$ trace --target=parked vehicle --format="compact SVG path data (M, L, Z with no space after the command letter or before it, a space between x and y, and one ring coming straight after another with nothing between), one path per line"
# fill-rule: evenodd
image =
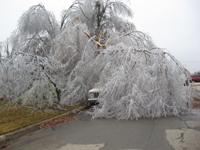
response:
M94 88L90 90L88 94L89 94L88 102L91 104L94 104L98 102L99 98L98 97L100 93L102 90L102 88Z
M191 81L194 82L200 82L200 74L196 74L198 75L192 75L191 77Z
M191 74L190 79L186 80L186 85L188 85L188 80L190 83L195 82L200 82L200 74L196 74L198 75L192 75Z

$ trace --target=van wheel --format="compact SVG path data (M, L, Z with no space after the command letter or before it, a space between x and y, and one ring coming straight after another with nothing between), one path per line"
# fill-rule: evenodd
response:
M91 103L88 102L86 105L86 107L87 109L91 107L92 106Z
M195 81L192 81L192 83L195 83Z

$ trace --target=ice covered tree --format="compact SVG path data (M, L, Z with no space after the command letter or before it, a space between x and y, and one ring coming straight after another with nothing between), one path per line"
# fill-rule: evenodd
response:
M88 31L91 36L95 36L99 37L102 30L105 32L101 35L103 39L105 38L106 34L112 31L118 31L127 30L127 28L133 28L133 24L125 20L124 18L128 18L133 16L132 10L124 3L122 1L116 0L75 0L73 4L71 5L69 9L63 11L62 14L61 29L63 29L67 27L69 22L71 22L77 19L78 18L81 22L86 24Z
M1 88L0 93L0 97L7 97L8 100L14 103L21 103L25 105L39 105L37 106L49 105L60 102L61 87L63 82L62 73L62 65L54 59L35 55L27 53L19 52L13 52L11 55L3 60L0 65L1 69L0 74L1 81L0 79Z
M93 117L115 117L119 119L137 119L143 117L151 118L164 116L185 114L189 112L189 108L191 108L191 87L185 88L184 86L185 78L189 76L189 74L185 73L184 68L174 57L163 49L158 48L147 34L136 30L132 23L125 23L123 19L122 20L119 13L118 17L121 22L122 28L118 28L118 23L114 24L118 21L114 16L114 20L110 19L111 15L109 13L113 14L112 10L118 10L111 6L106 13L105 9L107 5L115 3L117 1L75 1L73 5L68 10L63 12L63 27L69 28L71 23L70 21L79 20L86 25L86 33L89 38L87 44L80 46L82 49L82 53L80 59L69 75L66 89L62 96L62 104L75 104L86 101L88 97L88 90L94 87L100 87L104 89L100 94L99 106L95 106ZM103 20L98 24L99 19L98 14L102 10L106 14L105 20ZM108 19L109 20L109 24L102 23ZM82 35L80 39L84 40L84 35ZM105 41L101 43L101 37Z
M47 56L52 45L53 40L59 32L59 25L55 17L51 12L47 11L43 5L39 4L40 5L35 5L33 6L27 11L22 15L18 22L18 28L15 30L11 36L12 41L12 45L13 51L21 51L42 56Z
M124 3L118 0L75 0L73 4L66 10L62 11L61 28L62 32L57 36L51 49L51 55L54 55L56 59L64 63L68 62L70 60L71 67L68 70L69 73L72 67L73 68L80 59L84 50L84 48L90 38L93 43L97 43L93 46L93 52L101 47L105 49L106 42L108 42L112 35L113 36L115 32L120 32L121 34L130 32L135 31L135 27L133 23L127 21L127 19L133 16L132 10Z
M51 104L55 102L60 102L61 84L62 78L63 80L61 71L62 65L58 62L49 56L49 52L52 45L54 39L59 32L59 25L54 16L51 12L47 11L43 5L39 4L33 6L27 11L22 15L18 22L18 28L12 33L11 38L12 53L1 64L1 86L2 84L1 96L6 96L10 100L15 103L19 102L25 104L36 104L38 105Z
M62 13L61 32L57 27L57 23L52 14L45 10L42 5L37 5L30 8L20 19L17 31L12 38L14 51L11 56L4 61L1 65L0 81L3 89L0 92L0 96L5 95L15 102L21 101L24 104L37 104L41 105L56 102L71 105L83 103L87 103L88 91L94 87L100 87L103 89L99 96L100 100L98 105L94 107L93 118L102 117L115 117L119 119L136 119L144 117L148 118L152 118L170 115L178 115L188 113L191 106L191 86L184 87L185 78L189 77L183 66L170 54L167 51L156 46L150 36L140 31L136 30L134 24L122 18L131 17L132 13L128 6L121 1L101 0L75 0L71 7ZM33 24L27 24L27 20L32 21ZM38 22L39 18L41 22Z
M184 87L185 78L190 75L185 73L184 68L173 56L162 49L156 47L148 36L140 32L135 32L137 31L122 36L116 33L109 41L105 49L101 49L94 51L98 53L96 56L92 55L94 50L91 46L86 46L81 59L71 73L68 80L66 92L62 96L62 103L71 104L76 104L86 100L88 97L88 90L94 87L99 87L103 89L99 97L100 98L99 105L95 107L93 115L94 118L99 117L115 117L119 119L137 119L143 117L151 118L172 115L179 115L188 113L191 106L191 91L190 87ZM92 41L90 44L93 45Z
M5 41L1 42L0 43L0 51L3 55L1 56L6 57L7 55L7 58L10 54L11 53L12 53L10 40L8 37Z

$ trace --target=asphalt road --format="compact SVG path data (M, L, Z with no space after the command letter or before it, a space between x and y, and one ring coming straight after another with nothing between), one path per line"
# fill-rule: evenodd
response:
M200 110L195 109L193 115L190 115L178 117L165 117L157 119L124 120L108 119L99 119L91 120L91 116L86 114L85 112L81 112L75 116L77 120L62 124L52 128L44 130L40 130L36 133L24 137L13 143L6 148L13 150L100 150L120 150L124 149L128 150L180 150L184 149L193 150L200 150Z

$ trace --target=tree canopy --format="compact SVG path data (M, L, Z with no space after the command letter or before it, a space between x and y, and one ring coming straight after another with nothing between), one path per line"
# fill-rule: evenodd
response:
M124 19L133 16L131 9L121 1L117 0L75 0L73 4L66 10L62 11L62 17L60 25L56 20L53 14L45 9L45 7L41 4L33 6L26 12L22 16L19 20L18 28L13 33L10 38L13 51L3 60L1 56L0 69L0 85L1 83L0 97L6 96L10 101L15 103L30 104L41 106L46 104L51 105L54 103L71 105L83 103L87 103L88 96L88 92L91 88L98 87L102 87L102 91L99 96L100 100L98 105L94 107L93 118L102 117L115 117L119 119L137 119L143 117L152 118L170 115L177 115L189 113L191 107L192 93L190 86L183 87L185 80L189 75L179 61L178 61L167 51L156 46L150 36L140 31L136 30L134 24Z
M33 6L27 11L22 15L18 22L18 27L13 33L11 36L12 44L13 51L22 51L27 53L36 54L42 56L47 56L52 45L52 42L59 32L59 25L55 17L51 12L47 11L43 5L39 4L40 5L35 5Z
M126 30L127 26L127 25L131 24L129 23L121 17L132 17L133 15L132 10L124 3L118 0L119 1L107 0L75 0L73 4L71 5L69 9L63 11L62 14L61 29L65 28L69 22L70 22L80 18L81 22L85 23L91 36L97 35L95 36L99 35L101 30L109 29L110 30L115 31Z

